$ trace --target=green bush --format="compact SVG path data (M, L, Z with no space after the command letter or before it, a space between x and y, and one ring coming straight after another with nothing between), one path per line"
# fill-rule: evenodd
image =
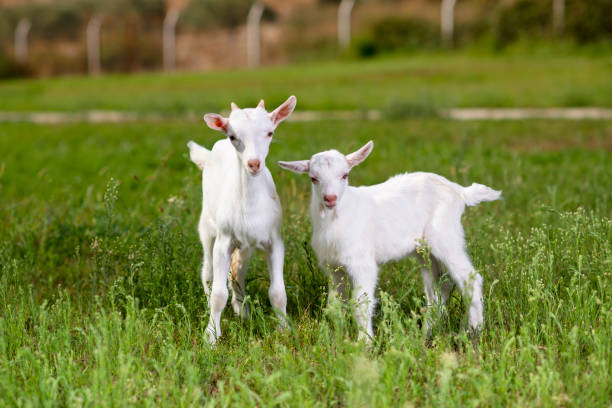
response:
M246 22L249 10L254 1L250 0L192 0L184 11L182 12L180 22L193 29L226 28L233 28L245 24ZM268 7L265 7L262 19L264 21L274 21L276 18L276 13Z
M15 14L12 9L5 7L0 7L0 44L7 45L12 41L15 22Z
M484 18L480 18L470 21L456 22L454 31L453 44L459 47L474 44L490 39L492 29L490 20Z
M142 21L161 21L165 13L165 4L163 0L116 0L101 2L93 0L73 1L63 1L46 4L28 4L13 8L4 8L0 16L0 22L8 18L15 24L18 19L25 17L29 19L32 23L31 35L43 39L54 39L59 38L75 40L83 36L87 22L93 14L100 13L115 20L121 20L128 16L135 16ZM9 16L3 18L3 14Z
M193 28L199 29L204 28L230 28L245 24L252 0L192 0L189 5L182 14L181 20L187 25Z
M166 5L164 0L118 0L117 2L119 6L118 10L121 12L125 11L126 7L139 15L143 18L163 18L166 12Z
M70 2L61 2L50 4L27 4L17 8L13 11L18 19L27 18L32 22L31 35L36 38L47 39L65 38L63 39L75 39L79 38L83 30L89 9L88 3Z
M424 48L434 48L438 46L440 42L439 29L436 25L422 19L398 17L387 17L374 22L371 27L369 34L361 38L356 41L354 47L358 56L363 57L368 57L382 52L401 51L412 51Z
M494 29L495 37L495 43L497 47L504 47L520 39L521 36L528 35L533 38L542 36L550 33L551 27L551 12L552 8L549 1L533 0L520 0L508 7L501 9Z
M6 54L1 48L0 50L0 79L6 78L10 78L29 75L29 73L26 67L20 64L16 61L10 56Z
M380 21L373 26L372 34L375 42L381 50L408 49L416 49L422 47L431 47L439 45L439 31L437 26L425 20L414 18L400 18L392 17Z
M520 39L525 36L531 40L546 37L550 37L554 34L552 28L552 2L548 0L520 0L507 7L501 9L494 27L495 37L495 42L498 47L503 47ZM612 39L612 0L567 0L566 4L564 36L583 43Z
M104 16L102 31L102 61L103 69L111 71L149 69L161 67L161 23L166 11L166 6L164 0L113 0L102 2L94 0L70 1L64 0L55 3L41 4L27 4L16 7L0 7L0 33L2 38L12 38L14 29L20 18L28 18L32 23L30 38L33 42L43 42L52 44L56 39L67 40L72 42L81 41L84 37L87 23L93 14L99 13ZM44 74L56 74L82 72L86 70L85 50L76 56L68 56L58 52L52 47L45 47L42 51L31 53L29 62L32 67L45 67ZM0 76L8 76L23 75L27 71L4 57L1 63Z
M612 40L612 0L591 0L587 1L579 0L567 0L566 28L566 32L577 40L578 42L583 43L602 40Z
M374 57L379 51L376 46L373 40L368 34L364 36L358 37L353 40L351 46L354 51L354 54L361 58L367 58Z

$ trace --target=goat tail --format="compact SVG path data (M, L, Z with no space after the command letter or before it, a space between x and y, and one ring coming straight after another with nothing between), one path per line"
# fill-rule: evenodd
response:
M192 141L188 141L187 145L190 150L190 160L198 166L202 171L205 163L209 156L211 152L207 149Z
M467 206L474 206L484 201L494 201L500 199L502 192L494 190L487 186L477 183L473 183L471 186L463 188L462 192L465 202Z

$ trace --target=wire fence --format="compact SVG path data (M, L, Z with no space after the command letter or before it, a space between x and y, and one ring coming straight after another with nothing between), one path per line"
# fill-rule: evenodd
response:
M73 58L74 71L87 71L92 76L105 71L128 70L133 66L124 62L138 59L148 61L141 67L167 70L213 68L225 65L222 60L233 58L235 66L255 66L280 60L263 54L286 37L287 26L294 31L292 42L285 41L283 53L287 54L289 49L308 48L301 43L303 33L314 25L320 25L323 33L328 33L332 25L337 43L330 47L329 37L326 43L318 47L315 40L309 48L329 48L332 53L341 53L354 43L353 28L354 14L363 8L362 21L369 14L376 14L379 9L387 9L387 20L379 24L369 40L361 39L356 51L366 57L372 49L397 46L401 42L424 45L428 42L450 47L456 45L456 10L457 6L488 8L489 0L421 0L423 16L429 16L429 27L417 19L410 22L397 20L400 16L419 17L411 14L409 2L394 0L369 1L343 0L296 0L291 14L284 11L281 2L273 0L234 0L227 3L210 0L193 0L189 3L172 1L167 4L160 0L126 0L138 5L134 10L124 8L120 5L104 8L88 7L84 27L77 21L72 21L72 43L80 47L84 44L86 58ZM42 11L14 13L12 51L16 62L22 66L30 66L39 74L41 61L32 59L30 34L37 31L39 40L48 43L46 30L58 30L57 25L45 24ZM554 33L561 34L566 29L566 0L518 0L513 2L515 15L506 16L506 26L520 25L522 20L538 20L533 16L538 13L539 19L549 21ZM212 22L231 18L235 20L231 29L215 27L199 37L188 30L178 30L183 22L186 27L200 11ZM306 17L320 9L327 9L327 15L335 14L333 21ZM506 29L498 29L499 35L510 37L517 35ZM496 24L503 24L505 16L502 10ZM437 10L437 23L432 22L432 11ZM124 50L121 56L112 56L122 46ZM88 1L90 5L115 3ZM244 11L227 11L227 5ZM121 18L126 21L118 28L116 21ZM146 14L146 18L128 17L133 15ZM437 24L440 29L436 35L432 28ZM150 39L148 46L143 43L145 36ZM160 30L150 29L159 22ZM263 23L267 13L273 17ZM607 0L594 0L604 5ZM427 41L422 41L418 36L427 37ZM574 9L579 8L568 0Z

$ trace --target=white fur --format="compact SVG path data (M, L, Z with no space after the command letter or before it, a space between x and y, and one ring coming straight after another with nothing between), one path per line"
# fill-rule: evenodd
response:
M428 306L438 302L445 303L454 282L470 303L468 322L471 330L477 334L483 328L482 277L475 272L466 251L461 219L465 206L499 199L502 194L478 183L466 188L435 174L419 172L396 175L383 183L371 186L353 187L348 185L348 178L343 178L352 167L365 160L374 145L371 141L358 151L346 156L335 150L315 154L310 160L291 162L278 162L282 167L298 173L308 173L313 180L310 210L313 227L312 245L322 268L335 270L332 275L335 288L345 290L344 273L348 274L353 288L353 297L356 301L355 315L360 331L360 337L369 341L373 335L371 318L375 303L375 292L379 264L402 258L414 252L421 245L428 245L431 252L431 271L423 266L422 273ZM453 282L441 280L443 273L442 264ZM425 327L428 335L430 332L431 322L426 318ZM335 203L325 198L337 196ZM346 293L340 295L346 299Z
M244 317L249 317L249 306L244 302L247 265L254 248L260 248L266 250L271 283L269 290L270 301L283 322L286 312L286 296L283 275L284 248L281 236L282 209L271 174L265 165L265 161L274 130L279 123L291 114L296 104L296 97L292 96L271 114L266 111L262 100L256 108L240 109L232 102L232 111L228 119L216 114L208 114L203 117L210 128L224 132L227 138L216 142L211 151L189 141L190 158L203 172L203 203L198 229L204 252L204 260L201 275L203 286L209 296L210 318L207 330L209 341L214 344L221 334L220 317L228 298L227 277L231 269L232 306L235 312ZM252 160L259 160L259 170L250 166ZM207 288L212 279L212 289Z

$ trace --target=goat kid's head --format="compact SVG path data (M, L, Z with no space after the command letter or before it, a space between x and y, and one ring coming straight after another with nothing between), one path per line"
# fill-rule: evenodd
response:
M344 155L336 150L331 150L318 153L312 156L310 160L305 160L288 162L280 161L279 165L283 168L299 174L309 174L312 184L313 192L313 198L317 199L325 208L332 209L339 203L348 185L348 174L353 167L359 164L366 159L373 149L373 142L369 141L368 143L358 150L348 155Z
M265 108L263 99L255 108L240 109L235 103L231 104L231 112L228 118L215 113L209 113L204 116L205 123L212 129L223 132L228 138L236 150L242 163L249 174L256 175L265 167L265 161L274 132L279 123L288 117L293 111L296 105L296 96L290 96L286 101L273 111L268 113Z

